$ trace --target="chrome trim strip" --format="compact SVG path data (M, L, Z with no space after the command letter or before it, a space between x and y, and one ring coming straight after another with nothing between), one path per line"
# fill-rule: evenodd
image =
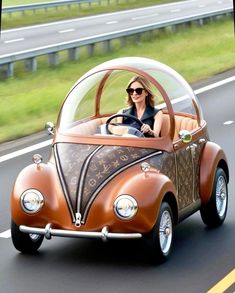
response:
M30 227L28 226L20 225L19 228L21 232L29 234L36 234L43 235L49 240L53 236L63 237L84 238L99 238L105 241L109 239L137 239L142 237L142 233L112 233L108 231L108 227L103 227L101 231L102 232L97 232L77 231L69 230L55 229L51 228L51 224L49 223L48 223L45 228Z
M174 153L175 167L175 175L176 179L175 177L176 180L175 185L176 183L177 193L177 203L178 205L179 190L179 182L178 175L178 171L177 156L175 151Z
M122 172L130 167L139 163L144 160L148 159L154 156L159 155L163 153L163 151L157 151L139 159L121 168L111 175L100 185L92 195L89 200L85 208L84 212L82 216L82 221L80 221L84 224L89 210L92 202L97 195L107 183L113 179L116 176Z

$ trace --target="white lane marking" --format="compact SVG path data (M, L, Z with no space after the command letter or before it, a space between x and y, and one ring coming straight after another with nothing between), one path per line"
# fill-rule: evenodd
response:
M14 39L6 41L3 42L7 44L9 43L12 43L17 42L24 41L24 38L17 38L19 39Z
M62 34L62 33L66 33L75 31L75 30L73 27L72 29L68 29L59 31L58 32Z
M119 23L118 22L118 21L110 21L105 23L108 25L113 24Z
M226 121L222 124L226 125L230 125L234 123L234 121L230 120L228 121Z
M48 140L43 142L25 148L21 150L16 151L0 157L0 163L8 160L36 150L50 145L52 142L52 140ZM235 76L231 76L233 77L226 78L226 79L212 84L199 89L195 90L194 91L195 94L199 94L210 90L215 88L226 84L230 82L235 81Z
M215 88L226 84L231 82L235 81L235 76L233 76L225 79L212 84L201 88L193 91L195 92L193 93L197 94L204 93L202 92L208 91Z
M0 238L10 238L11 236L11 230L10 229L5 231L1 233L0 234Z
M206 7L206 5L202 4L197 7L202 8Z
M173 9L169 11L172 13L176 13L181 11L181 9Z
M150 14L142 16L132 17L131 20L137 20L147 18L153 17L154 15L154 17L160 15L157 13L153 13L155 14Z
M115 12L104 14L97 15L93 16L89 16L80 18L71 19L69 20L59 21L43 24L31 26L28 26L20 28L5 30L4 29L1 33L3 34L11 32L26 30L27 30L44 27L52 26L58 24L65 24L80 21L87 21L91 19L103 18L108 16L121 15L131 13L129 12L134 13L139 11L143 11L155 9L156 7L159 9L170 6L179 6L186 4L181 2L186 2L184 1L180 1L178 2L174 2L174 4L170 3L145 7L141 8L131 9L123 11ZM187 0L187 4L193 3L194 2L199 0Z
M42 142L25 148L8 154L4 155L0 157L0 163L17 157L25 154L39 149L48 146L52 143L52 140L48 140L43 142Z

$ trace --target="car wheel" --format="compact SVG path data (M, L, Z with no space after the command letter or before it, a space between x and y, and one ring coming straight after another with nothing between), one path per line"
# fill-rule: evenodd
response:
M23 253L34 253L38 250L41 245L44 238L44 236L43 235L35 234L28 234L24 233L19 230L19 226L14 223L14 221L11 221L11 230L12 240L14 247L18 250Z
M172 249L173 237L173 222L174 224L172 211L170 206L167 202L163 202L161 205L159 215L157 221L150 234L148 235L147 240L149 250L151 259L158 262L164 262L167 258L169 255Z
M209 227L216 227L220 225L224 222L226 216L228 203L228 197L227 178L223 169L219 168L216 171L215 177L213 185L213 189L212 194L210 200L207 204L202 206L200 210L202 221Z

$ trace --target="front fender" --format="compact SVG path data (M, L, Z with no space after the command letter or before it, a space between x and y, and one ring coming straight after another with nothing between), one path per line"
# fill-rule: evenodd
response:
M226 155L225 154L221 147L215 143L211 142L207 142L203 150L200 167L200 194L203 205L209 202L212 193L213 185L215 174L217 168L220 167L224 170L227 176L228 181L229 179L229 173Z
M17 225L30 225L34 226L43 227L49 222L52 222L55 226L62 222L69 227L71 221L71 217L68 210L60 185L54 164L42 164L38 165L32 164L23 169L19 174L16 180L12 191L11 200L11 212L12 218ZM31 188L36 189L42 193L44 198L44 204L41 210L34 214L29 214L24 211L21 206L20 199L23 192Z
M176 195L176 191L171 179L155 170L148 171L146 175L140 170L139 166L135 166L119 175L114 178L110 184L107 184L93 202L89 211L85 226L90 229L99 229L104 225L109 226L112 232L135 232L146 233L150 231L156 222L160 208L161 203L165 195L169 193ZM138 204L138 211L134 218L130 220L122 220L117 217L113 209L113 205L117 197L124 194L132 195L136 200Z

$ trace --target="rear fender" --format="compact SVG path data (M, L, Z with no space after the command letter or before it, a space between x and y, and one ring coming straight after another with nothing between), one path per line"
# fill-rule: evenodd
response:
M207 204L210 199L212 193L213 185L215 174L217 168L220 167L224 170L227 177L227 180L229 180L229 173L227 161L226 156L224 152L220 146L215 143L211 142L207 142L203 150L200 167L200 187L199 187L201 199L203 204Z

